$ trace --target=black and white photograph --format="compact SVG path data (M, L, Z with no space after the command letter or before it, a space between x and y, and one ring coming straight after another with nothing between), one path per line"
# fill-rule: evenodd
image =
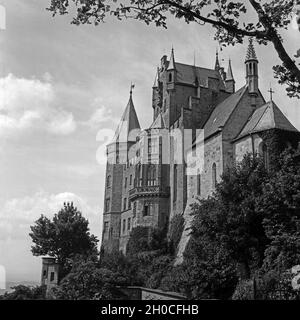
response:
M84 300L92 302L98 316L86 319L124 318L160 314L171 320L173 315L200 315L201 303L210 303L212 311L219 302L291 301L300 300L300 0L0 0L0 306L12 300L28 300L51 304L50 313L59 301L70 300L75 308Z

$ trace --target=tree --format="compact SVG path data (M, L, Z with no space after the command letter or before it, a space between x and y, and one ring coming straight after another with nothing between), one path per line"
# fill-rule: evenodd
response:
M204 200L194 206L194 212L195 216L193 226L193 236L200 241L203 239L209 243L217 243L220 248L224 248L227 252L237 264L240 279L248 279L251 275L251 268L256 269L262 265L264 257L264 252L268 243L262 223L264 217L263 212L257 209L256 203L258 198L262 195L263 182L267 180L268 175L262 162L257 158L250 155L246 155L242 162L226 170L222 177L222 181L218 185L214 194L211 198Z
M72 203L64 203L64 207L56 214L54 216L52 220L42 215L31 228L31 233L29 234L34 244L31 248L32 253L36 256L47 255L57 258L57 260L60 265L60 278L66 274L70 268L71 259L78 255L82 255L86 256L90 255L97 254L97 243L98 241L95 236L90 234L88 226L89 222L82 215Z
M281 30L287 29L295 12L295 4L300 4L300 0L279 0L266 1L256 0L240 1L218 0L200 0L196 1L190 0L132 0L129 2L118 0L111 2L107 0L51 0L49 8L53 15L60 14L68 14L69 6L74 5L77 13L71 22L76 25L93 23L97 25L104 20L109 13L118 19L131 18L144 22L147 24L153 23L157 26L167 28L167 18L171 15L179 19L184 19L186 23L194 22L203 25L207 24L212 25L215 29L215 39L218 40L221 46L232 45L243 42L244 37L252 37L256 39L259 44L272 44L282 63L273 67L275 74L280 84L286 84L288 96L300 98L300 72L299 63L295 62L295 58L300 58L300 49L294 57L289 55L284 45L283 40L280 34Z
M0 296L0 300L42 300L46 299L46 287L44 286L31 287L23 285L19 285L12 288L13 290L12 292L6 293L2 296Z
M276 172L264 186L261 196L258 202L260 211L264 212L265 218L263 223L267 237L270 239L270 243L265 253L265 257L264 266L266 270L275 270L278 272L284 272L296 265L300 264L300 169L299 152L291 150L287 150L281 155L280 170Z
M63 279L58 287L53 289L52 294L53 298L65 300L88 300L95 299L100 300L115 299L113 300L124 298L124 296L117 287L120 286L128 285L129 283L128 279L122 274L108 270L110 269L99 268L98 263L91 260L75 260L72 269L68 275Z

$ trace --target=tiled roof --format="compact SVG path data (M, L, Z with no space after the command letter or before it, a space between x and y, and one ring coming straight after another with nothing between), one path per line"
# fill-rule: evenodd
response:
M175 63L177 74L176 72L177 80L177 81L182 83L193 84L195 83L195 79L198 78L198 81L200 85L207 86L208 84L208 78L218 79L220 80L221 88L221 90L223 86L223 82L220 75L218 71L212 69L208 69L190 65L188 65L180 63Z
M113 142L119 142L136 141L135 138L136 135L133 134L130 138L130 133L135 129L140 129L140 125L138 119L134 106L132 99L132 96L130 95L129 101L123 114L114 136Z
M235 93L231 95L217 106L213 111L208 120L205 124L204 128L204 132L205 138L206 138L214 134L224 127L224 126L232 113L247 90L247 86L244 86L239 90Z
M247 135L252 133L259 132L272 129L280 129L282 130L298 132L298 131L290 122L273 101L271 101L266 104L255 111L247 123L242 131L237 138L241 138Z

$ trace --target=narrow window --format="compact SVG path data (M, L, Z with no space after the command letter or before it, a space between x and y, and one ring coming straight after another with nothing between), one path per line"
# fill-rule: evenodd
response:
M132 184L132 175L130 175L130 187Z
M126 227L126 221L127 220L123 219L123 235L125 233Z
M169 77L169 82L172 82L172 74L170 72Z
M55 273L53 272L51 272L50 276L50 280L51 282L54 281L54 277Z
M128 180L126 176L125 181L125 185L124 183L125 190L127 187L127 182Z
M105 222L104 225L104 234L108 233L109 227L109 222Z
M127 198L124 198L123 205L123 210L125 211L127 207Z
M105 207L105 211L108 212L110 211L110 198L107 198L106 200Z
M201 177L200 173L198 173L197 178L197 195L199 195L200 197L201 193Z
M131 219L129 216L127 223L127 230L130 231L131 229Z
M216 188L217 182L217 170L215 162L212 167L212 180L213 188Z
M110 174L107 178L107 187L110 187L111 185L111 178Z
M148 216L149 214L149 205L144 205L144 210L143 214L144 216Z
M174 172L173 179L174 177L173 190L173 201L176 201L177 197L177 164L174 164Z

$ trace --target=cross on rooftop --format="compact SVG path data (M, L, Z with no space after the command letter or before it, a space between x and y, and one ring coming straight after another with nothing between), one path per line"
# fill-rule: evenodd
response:
M268 91L270 94L270 100L273 101L273 93L275 93L275 90L274 92L271 86L270 89Z

